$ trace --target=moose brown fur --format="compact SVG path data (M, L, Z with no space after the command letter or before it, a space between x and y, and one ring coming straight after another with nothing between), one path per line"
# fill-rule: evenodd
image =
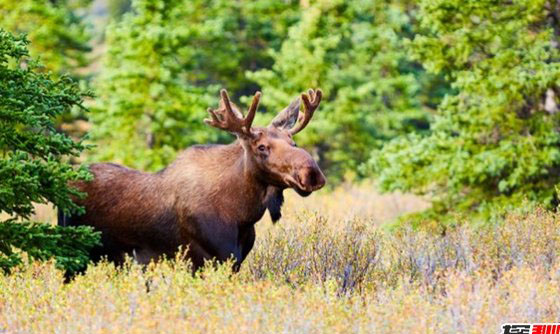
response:
M305 128L319 105L322 95L320 90L310 92L296 99L266 127L251 127L260 98L259 91L255 96L246 117L230 102L227 91L222 90L220 107L216 110L208 109L211 119L205 120L208 125L236 134L238 140L228 145L199 145L188 148L168 167L155 174L145 173L108 163L94 164L89 167L95 179L89 182L78 182L73 185L88 195L84 199L76 201L85 207L86 213L80 216L69 216L59 215L59 225L89 225L102 232L102 246L95 250L93 257L107 256L112 261L121 262L126 254L134 256L138 262L143 263L158 259L161 255L173 256L180 246L188 246L187 254L196 270L208 259L223 261L233 257L236 271L252 248L255 240L254 224L261 219L267 208L274 222L281 217L280 209L283 202L283 190L290 187L304 197L321 188L326 182L324 175L309 153L295 146L292 136ZM304 114L299 113L301 99L304 105Z

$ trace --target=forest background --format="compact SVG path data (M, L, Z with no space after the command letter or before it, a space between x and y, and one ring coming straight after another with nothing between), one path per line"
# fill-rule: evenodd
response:
M494 282L505 279L507 270L528 270L527 277L543 269L551 276L557 262L553 250L533 247L532 228L553 246L558 238L556 213L560 170L559 65L560 3L550 0L404 0L352 1L334 0L178 1L156 0L0 0L0 267L7 273L20 270L23 276L38 269L24 259L55 260L54 266L73 272L88 263L87 251L98 241L98 235L87 228L63 229L44 222L54 222L53 211L37 205L47 203L68 213L81 211L69 199L76 192L66 186L69 180L88 179L87 163L107 160L145 171L157 171L170 163L181 150L195 143L230 143L234 138L204 125L205 110L218 104L218 90L226 88L235 101L245 105L257 89L264 93L256 124L265 124L295 96L311 88L322 88L325 98L309 127L296 138L298 144L311 152L327 175L330 187L310 200L288 199L294 213L283 221L290 233L283 238L271 231L272 245L259 244L241 281L279 277L295 287L318 284L327 290L333 281L335 294L373 294L377 301L386 287L406 290L392 274L424 287L417 297L428 299L449 283L437 273L453 268L453 275L480 276ZM397 245L396 237L435 251L427 255L393 247L387 258L401 265L384 267L376 260L377 244L366 243L381 232L388 245ZM501 235L526 235L527 251L504 240L489 240L482 248L459 240L465 233L479 236L485 228ZM312 253L334 242L349 263L323 261L322 275L308 268L327 253ZM304 239L289 260L279 252L298 235ZM312 230L326 221L345 229L330 233ZM312 227L310 232L291 227L294 222ZM15 275L6 275L2 284L12 285ZM470 256L488 253L484 263ZM363 245L353 254L346 246ZM546 308L543 314L559 314Z

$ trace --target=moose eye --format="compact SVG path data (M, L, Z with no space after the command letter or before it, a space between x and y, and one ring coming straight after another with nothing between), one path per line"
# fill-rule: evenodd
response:
M266 150L266 146L262 144L258 146L258 150L261 152L265 152Z

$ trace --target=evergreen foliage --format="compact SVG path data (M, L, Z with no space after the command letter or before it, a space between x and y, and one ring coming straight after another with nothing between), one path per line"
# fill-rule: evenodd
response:
M88 62L87 53L91 49L88 45L91 36L83 20L84 10L90 4L92 0L52 0L48 1L38 0L0 0L0 27L14 34L25 33L31 42L29 47L31 56L35 58L40 58L41 63L49 70L56 74L74 73L77 68L85 66Z
M77 227L61 227L39 222L17 222L13 219L0 223L0 269L7 273L12 268L23 263L20 249L31 259L44 261L54 259L58 268L63 269L69 274L81 271L89 261L89 250L98 244L100 236L88 227L83 226Z
M205 126L200 120L205 117L205 109L217 103L218 88L224 87L243 102L258 89L264 90L263 109L267 115L257 122L264 124L300 93L311 87L320 87L327 95L320 112L298 141L314 152L328 173L331 183L358 176L358 166L369 158L371 151L396 136L413 131L428 131L429 110L436 105L446 86L437 76L426 74L420 66L407 58L404 39L413 35L413 21L414 5L409 1L353 2L323 0L310 3L293 1L266 1L234 2L222 0L194 1L137 0L132 3L132 10L110 26L107 32L108 49L102 74L98 80L99 100L93 114L95 140L100 144L94 159L120 162L132 167L151 170L162 168L174 158L177 151L195 143L224 142L230 138Z
M192 144L226 140L224 135L205 126L202 122L207 108L217 103L217 92L220 87L225 87L236 96L254 92L256 85L243 76L245 70L259 68L271 60L265 47L277 41L284 28L281 22L290 20L293 3L282 1L233 2L224 0L204 1L157 1L138 0L133 2L131 12L124 15L121 20L112 24L107 31L108 51L105 60L105 69L98 81L99 102L93 113L94 135L100 144L96 158L121 162L132 167L154 170L164 166L174 158L176 152ZM275 20L269 20L276 13L280 13Z
M557 2L541 0L492 1L488 0L391 0L371 1L315 0L231 1L223 0L120 0L110 4L115 18L106 31L107 50L96 84L98 96L92 112L93 138L98 147L90 159L97 161L112 161L140 169L157 170L171 162L178 151L193 144L231 141L231 137L204 125L205 109L217 105L218 89L226 87L235 100L245 101L257 90L263 90L263 101L256 123L263 125L306 88L322 88L324 100L312 123L296 140L318 158L331 183L372 176L382 190L412 192L428 196L435 206L427 213L438 219L452 212L473 213L484 219L522 204L524 199L553 208L559 203L556 189L560 167L558 99L560 15ZM81 94L63 77L55 82L42 75L23 50L13 47L3 64L22 77L33 77L49 98L34 98L36 91L21 95L5 71L2 84L8 96L16 96L19 102L2 96L3 107L19 125L0 129L2 145L3 165L18 171L18 177L3 178L0 204L7 213L27 218L32 210L31 202L52 201L64 210L76 209L68 199L65 180L86 176L48 157L75 156L85 147L73 148L69 138L54 132L43 138L45 122L81 103ZM18 1L0 0L0 22L8 31L29 32L31 55L38 55L57 76L85 64L89 37L80 13L92 0ZM37 117L27 119L26 108L39 102ZM27 193L27 203L17 199ZM17 38L14 45L26 44Z
M84 95L77 86L65 77L55 80L40 72L38 63L29 58L27 47L28 41L22 37L15 37L4 30L0 31L0 212L15 217L26 219L33 213L33 203L42 203L51 202L66 213L81 212L82 208L75 206L70 197L82 195L74 189L68 187L68 181L89 179L90 175L85 168L74 169L67 161L69 157L76 156L86 148L83 143L74 141L65 135L56 131L53 119L75 107L81 107ZM33 223L20 223L12 218L0 223L0 268L7 272L12 266L21 262L20 252L13 250L25 251L31 258L44 259L55 257L61 267L72 270L87 263L87 249L97 242L99 237L86 228L71 228L67 229Z
M411 17L413 5L406 1L367 1L317 0L304 9L300 22L290 28L289 33L278 52L271 51L275 62L271 69L264 69L250 75L262 86L265 105L275 112L287 105L294 96L310 87L320 87L325 95L324 101L314 119L298 141L308 148L312 148L319 157L322 167L328 170L329 180L334 183L338 179L355 177L358 173L358 166L368 159L371 152L388 140L404 133L427 130L429 117L427 101L433 102L433 97L427 95L422 86L433 82L433 78L424 75L424 71L407 58L404 46L404 39L412 34Z
M558 105L558 83L560 78L559 47L560 24L556 2L536 0L495 1L423 0L418 15L426 32L416 36L410 45L412 55L432 73L445 73L452 81L457 93L448 95L440 106L430 134L425 136L416 133L393 141L374 154L369 163L378 176L379 184L386 191L401 190L430 195L434 202L432 213L440 214L455 211L474 213L486 218L495 213L502 213L522 204L524 198L553 207L558 203L556 188L560 180L560 142Z

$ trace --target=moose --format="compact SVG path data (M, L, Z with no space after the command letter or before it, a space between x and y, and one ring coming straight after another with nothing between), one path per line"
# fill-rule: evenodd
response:
M92 259L97 260L104 256L116 263L122 263L126 254L133 256L139 263L146 264L163 256L172 257L182 245L187 248L186 257L191 260L195 272L206 260L225 261L233 257L235 271L239 270L241 264L253 247L255 239L255 225L268 209L273 222L280 220L284 189L293 188L300 196L307 196L325 185L326 179L318 164L307 151L296 146L293 136L305 128L320 104L322 96L321 90L310 90L294 100L265 127L252 127L261 95L257 91L245 117L230 99L226 90L222 89L219 109L208 109L210 118L204 120L207 125L235 134L237 141L227 145L194 145L180 153L175 161L157 173L146 173L110 163L91 164L89 168L94 178L90 181L75 181L71 185L87 195L74 201L86 209L83 215L65 215L59 211L58 224L65 226L88 225L101 232L102 245L92 251ZM301 99L304 107L300 114Z

